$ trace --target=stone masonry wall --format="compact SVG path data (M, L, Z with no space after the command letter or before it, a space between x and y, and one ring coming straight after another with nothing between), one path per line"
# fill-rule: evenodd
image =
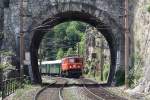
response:
M117 42L117 48L116 46L117 56L117 68L123 69L124 67L124 47L123 24L123 18L119 16L123 16L123 9L124 1L120 0L24 0L23 5L23 10L24 8L23 15L23 23L20 23L20 0L3 0L6 1L10 1L5 3L8 5L4 9L4 28L3 30L5 34L5 38L3 42L2 48L16 53L19 48L19 43L20 25L23 24L23 30L25 34L24 36L25 42L25 50L28 51L30 50L30 43L32 42L33 30L36 27L42 24L46 19L50 19L55 15L65 12L71 11L72 12L77 11L81 13L84 12L88 13L91 15L96 17L104 23L109 26ZM35 37L39 39L40 36ZM39 41L36 41L37 45L38 44L37 42Z
M150 4L150 0L133 0L131 1L130 2L130 8L134 8L130 11L131 16L130 17L131 22L132 22L130 26L131 28L131 30L129 30L133 33L134 37L134 41L133 39L135 46L134 45L135 53L135 54L139 56L141 59L141 66L134 65L136 66L134 67L140 69L142 66L142 72L138 73L142 76L138 84L139 84L136 88L129 92L131 93L135 93L140 92L140 93L145 92L149 92L150 90L150 58L150 14L147 9Z
M3 37L1 33L3 29L3 20L4 16L2 15L4 15L3 8L3 3L4 2L0 1L0 47L1 49L2 41Z

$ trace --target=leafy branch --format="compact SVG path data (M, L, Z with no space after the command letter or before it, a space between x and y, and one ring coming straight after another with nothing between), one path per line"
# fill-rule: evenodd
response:
M2 70L6 68L7 67L11 66L10 63L2 64L1 62L0 66L0 70Z
M13 52L5 50L0 50L0 56L13 56L15 54ZM8 62L4 63L0 63L0 70L5 69L5 68L10 66L12 65Z
M148 12L150 12L150 5L148 8Z
M2 50L0 50L0 54L4 56L10 56L14 55L14 53L10 51Z

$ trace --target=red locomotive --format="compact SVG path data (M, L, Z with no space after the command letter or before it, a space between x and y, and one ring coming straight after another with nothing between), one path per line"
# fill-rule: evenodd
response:
M82 75L83 63L83 58L82 57L74 56L72 57L67 57L63 58L61 68L62 73L61 71L62 76L73 77L80 77Z

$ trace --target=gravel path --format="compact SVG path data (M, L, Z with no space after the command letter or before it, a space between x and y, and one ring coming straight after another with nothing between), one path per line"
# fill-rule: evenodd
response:
M57 88L47 88L46 90L41 93L43 94L40 94L39 98L38 96L38 100L59 100L59 95L58 97L59 91L59 89Z

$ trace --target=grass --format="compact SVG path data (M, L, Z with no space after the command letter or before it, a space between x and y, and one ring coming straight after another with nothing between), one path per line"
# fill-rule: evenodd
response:
M25 85L24 88L21 89L19 89L15 92L15 95L14 95L12 100L31 100L29 98L33 98L34 94L32 95L32 93L35 93L36 90L41 88L41 86L38 86L39 85L35 86L35 85ZM32 92L32 93L29 93L29 92ZM31 99L32 100L32 99Z
M25 84L24 88L21 89L17 89L15 93L15 95L14 95L12 100L33 100L33 98L38 91L42 88L40 85L33 85L27 84L29 85ZM45 78L47 77L41 79L44 79L42 80L44 84L45 83L52 83L55 81L51 78Z
M84 77L87 78L88 78L102 84L105 83L107 83L107 80L105 81L106 80L102 81L101 82L100 76L98 76L94 77L93 75L89 74L84 74Z

